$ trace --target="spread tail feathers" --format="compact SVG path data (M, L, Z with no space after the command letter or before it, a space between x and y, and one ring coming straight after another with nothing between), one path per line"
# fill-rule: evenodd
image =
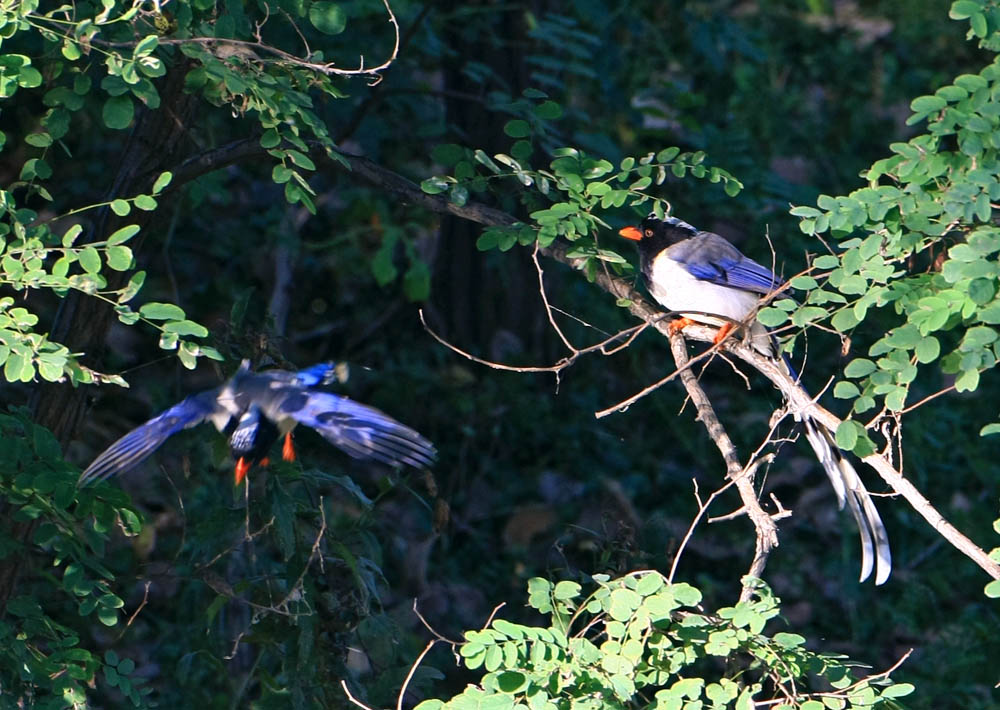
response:
M875 570L875 583L880 586L888 579L891 569L891 554L887 532L870 495L850 461L846 458L837 445L833 434L826 426L807 415L795 415L796 420L801 421L805 430L806 437L823 467L836 493L840 509L848 506L858 525L862 548L862 567L859 581L864 582ZM787 356L781 357L792 378L798 381L798 375Z
M810 417L805 417L802 421L805 429L806 437L824 468L836 492L841 510L847 504L857 523L862 545L862 565L860 581L864 582L875 568L875 585L881 585L888 579L891 569L891 553L886 530L872 499L853 466L838 448L829 429Z

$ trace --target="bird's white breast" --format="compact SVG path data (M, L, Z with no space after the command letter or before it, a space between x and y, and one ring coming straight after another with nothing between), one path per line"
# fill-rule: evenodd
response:
M663 306L693 320L714 325L721 325L728 321L704 315L704 313L721 315L738 322L744 321L758 306L759 296L755 293L701 280L689 273L684 266L665 256L652 261L650 290L655 299Z
M759 305L759 295L752 292L716 284L699 279L688 272L684 266L666 257L653 260L649 289L656 300L666 308L692 320L720 327L733 321L740 323L747 321ZM771 337L763 326L755 319L749 325L750 337L755 349L768 356L774 355ZM726 318L714 318L707 314L717 314Z

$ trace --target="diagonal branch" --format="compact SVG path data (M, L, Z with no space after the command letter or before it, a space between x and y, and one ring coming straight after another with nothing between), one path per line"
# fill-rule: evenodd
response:
M689 366L686 340L680 332L674 332L669 337L670 347L682 382L698 412L698 418L703 424L726 462L727 476L736 486L747 514L754 526L756 533L756 546L754 559L748 572L748 576L760 578L771 550L778 545L777 527L771 516L761 507L754 488L753 480L757 465L752 459L745 469L738 459L735 447L718 418L710 401ZM749 601L753 592L752 585L744 585L740 598L741 601Z

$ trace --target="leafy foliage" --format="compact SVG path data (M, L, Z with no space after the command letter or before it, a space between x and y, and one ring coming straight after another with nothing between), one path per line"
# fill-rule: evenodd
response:
M6 617L0 621L0 683L7 707L15 707L19 700L31 699L33 708L87 708L87 686L100 669L109 687L117 687L133 706L144 707L142 679L132 677L135 663L112 652L103 660L82 641L78 627L87 617L95 617L103 626L113 628L121 625L124 602L114 591L115 575L102 561L110 534L117 528L130 537L140 533L140 514L128 504L126 495L107 486L79 491L76 485L78 470L63 461L59 445L48 431L32 423L23 411L0 415L0 460L6 462L0 480L0 492L12 522L38 521L32 542L41 550L50 570L43 578L24 585L8 603ZM3 536L2 558L16 552L9 537Z
M780 613L779 601L761 580L749 580L755 598L710 614L700 611L701 592L687 583L670 584L658 571L637 572L614 580L605 575L595 575L596 589L583 598L581 585L567 580L554 584L538 577L528 581L529 606L552 618L548 627L522 625L497 618L483 630L467 632L459 650L467 668L486 670L480 682L447 701L425 700L419 710L462 709L475 706L496 708L577 707L592 709L640 706L668 710L701 707L746 709L765 703L784 710L807 708L897 707L894 699L912 693L913 685L854 678L850 663L844 656L808 651L801 635L783 632L764 634L766 624ZM826 683L834 689L809 692L808 687ZM713 661L725 658L725 666Z
M452 144L438 146L437 155L455 166L454 175L436 176L422 181L421 188L428 194L447 193L449 201L464 205L471 195L488 192L491 180L513 177L520 186L536 190L520 192L520 198L530 211L531 225L519 223L508 227L496 226L485 229L475 244L481 252L495 248L504 253L516 245L548 247L559 237L575 244L569 255L583 260L583 269L590 279L601 262L624 266L628 262L615 251L598 246L597 234L609 226L595 211L652 203L652 211L662 217L670 208L669 202L651 195L648 189L665 183L669 172L676 178L683 178L686 174L724 185L727 194L736 195L743 185L722 168L706 166L704 152L682 153L676 146L637 158L628 156L620 162L618 170L607 159L591 157L574 147L554 148L548 169L533 169L528 161L532 152L530 142L518 141L511 149L512 155L498 153L491 158L482 149L473 150ZM528 124L515 119L506 123L506 132L515 136L528 135ZM546 105L559 105L547 100Z

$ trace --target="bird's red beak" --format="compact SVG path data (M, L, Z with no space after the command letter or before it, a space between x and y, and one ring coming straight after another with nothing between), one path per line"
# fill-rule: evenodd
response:
M636 226L627 226L618 231L621 237L635 241L641 241L643 237L642 233Z
M243 480L250 469L251 465L244 457L240 457L237 461L235 467L235 481L234 485L239 485Z

